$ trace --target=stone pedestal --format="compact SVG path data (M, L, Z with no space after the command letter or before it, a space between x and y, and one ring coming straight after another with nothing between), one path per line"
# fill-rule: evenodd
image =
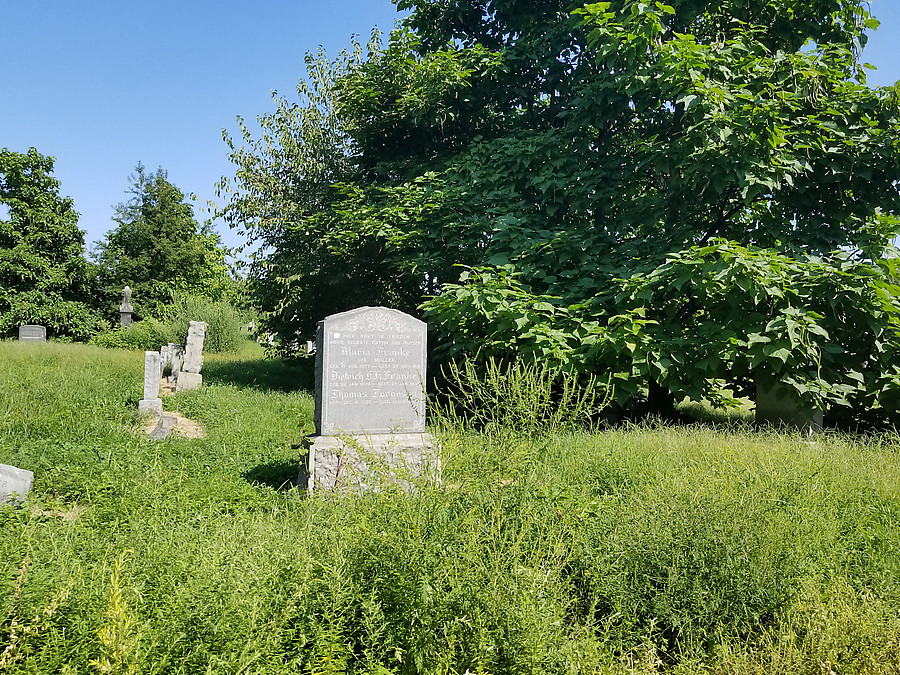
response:
M787 426L814 433L820 432L823 428L823 411L804 407L797 397L793 389L779 383L764 385L757 383L756 390L756 407L755 420L757 424L767 424L775 426Z
M34 477L33 472L15 467L10 465L0 464L0 505L7 503L15 504L24 501L28 495L32 487Z
M198 373L193 373L185 371L178 372L176 383L176 392L199 389L202 384L202 375Z
M385 485L399 485L407 489L415 483L422 481L435 484L440 480L441 468L438 445L429 433L410 433L351 436L306 436L302 446L308 451L298 479L298 486L307 490L310 495L317 491L355 491L376 490Z

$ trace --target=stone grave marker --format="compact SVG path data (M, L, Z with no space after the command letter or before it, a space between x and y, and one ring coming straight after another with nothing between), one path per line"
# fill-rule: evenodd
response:
M755 403L756 407L755 416L755 422L760 425L784 426L797 428L810 434L821 432L823 428L824 414L822 410L814 410L804 407L798 399L793 389L780 383L768 384L757 382Z
M168 379L171 382L177 380L177 374L181 369L182 351L182 346L175 343L170 343L160 348L161 362L161 366L164 375L167 369L169 374Z
M120 325L123 327L127 327L131 325L133 317L133 308L131 302L132 291L129 286L126 285L123 289L123 300L119 308L120 318Z
M34 477L33 472L15 467L10 465L0 464L0 504L9 503L14 504L25 500L32 487Z
M46 327L39 325L19 325L18 338L20 342L47 342L47 331Z
M310 491L352 486L365 489L375 464L394 472L402 466L417 476L439 470L435 442L425 431L425 399L427 327L424 322L397 310L381 307L363 307L328 317L319 323L316 342L315 435L305 438L304 446L308 449L305 471L298 481Z
M143 398L138 402L138 410L141 415L152 414L158 416L162 416L162 403L159 394L161 378L161 357L159 352L151 351L145 351L145 364Z
M187 338L180 369L177 376L176 391L198 389L202 383L202 377L200 373L203 363L203 348L207 327L206 322L190 321Z

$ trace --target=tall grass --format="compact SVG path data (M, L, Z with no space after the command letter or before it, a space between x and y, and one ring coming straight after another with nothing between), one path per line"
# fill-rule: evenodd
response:
M209 387L165 399L165 405L203 423L207 437L151 442L130 431L142 383L140 354L80 346L0 344L0 461L36 471L35 489L25 509L0 509L0 672L277 673L829 673L896 673L900 667L900 468L897 437L823 436L811 444L805 437L734 429L645 426L550 434L478 433L458 425L438 428L445 456L443 486L307 499L291 485L299 469L298 440L312 429L312 398L290 386L294 373L251 355L209 358Z

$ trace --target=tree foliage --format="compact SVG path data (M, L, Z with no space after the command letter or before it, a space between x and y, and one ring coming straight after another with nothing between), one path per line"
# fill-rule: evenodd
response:
M17 153L5 148L0 151L0 204L6 207L9 220L0 219L0 335L13 335L20 324L33 323L47 326L52 334L84 339L94 330L98 319L89 303L93 294L92 271L84 256L84 233L77 226L78 217L72 199L59 195L60 182L52 176L54 160L31 147L27 153Z
M229 285L228 267L225 260L226 252L218 235L207 226L199 225L183 193L168 180L167 174L162 168L150 173L139 163L131 180L131 199L117 206L114 219L117 225L94 250L94 257L100 268L100 277L111 299L118 298L122 288L127 285L132 289L135 309L139 314L158 314L180 294L195 294L217 300Z
M321 56L309 58L313 89L301 85L301 104L278 99L278 113L259 118L265 134L259 142L242 126L246 146L231 148L238 170L228 214L264 246L253 276L270 294L256 294L270 326L290 345L320 317L356 304L386 302L407 310L429 294L444 294L426 305L431 319L458 348L473 321L483 321L479 339L503 340L509 356L531 343L518 330L510 332L503 312L466 317L452 305L461 295L487 306L506 293L531 312L524 324L549 343L577 341L585 322L606 328L615 317L630 316L627 329L647 335L627 288L665 275L679 255L711 262L727 250L748 264L755 256L791 270L790 292L805 298L806 277L842 279L865 307L871 289L852 280L871 278L900 223L900 97L896 88L867 88L860 58L868 30L877 26L863 0L700 0L644 1L398 0L411 14L387 39L330 66ZM593 365L604 371L628 372L634 387L650 383L689 395L711 394L714 380L742 378L716 370L632 370L627 342ZM770 305L765 324L789 337L789 327L778 318L785 307ZM734 317L723 306L709 314L708 325L725 326ZM320 120L327 119L328 143L307 141ZM822 398L835 402L842 397L821 378ZM853 372L882 361L867 352ZM813 322L835 342L840 334L817 319ZM460 265L473 267L458 287Z

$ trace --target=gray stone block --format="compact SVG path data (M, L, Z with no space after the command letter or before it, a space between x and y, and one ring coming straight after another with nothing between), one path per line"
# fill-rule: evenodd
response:
M161 399L157 398L151 400L143 399L139 401L138 406L139 415L143 416L148 415L161 416L163 411Z
M162 414L157 425L152 432L148 433L151 440L163 440L171 434L177 423L177 419L175 416Z
M0 504L7 503L18 503L25 500L30 492L33 485L33 481L34 477L33 472L15 467L10 465L0 464Z
M178 373L176 384L176 392L199 389L202 384L202 374L183 371Z
M298 477L298 486L307 490L310 495L317 491L353 491L376 490L385 485L399 485L407 489L421 481L436 485L440 480L441 466L439 448L431 435L426 433L352 436L309 436L304 439L303 446L307 451L304 465Z
M47 342L47 330L45 326L35 325L20 325L18 331L18 338L20 342Z

